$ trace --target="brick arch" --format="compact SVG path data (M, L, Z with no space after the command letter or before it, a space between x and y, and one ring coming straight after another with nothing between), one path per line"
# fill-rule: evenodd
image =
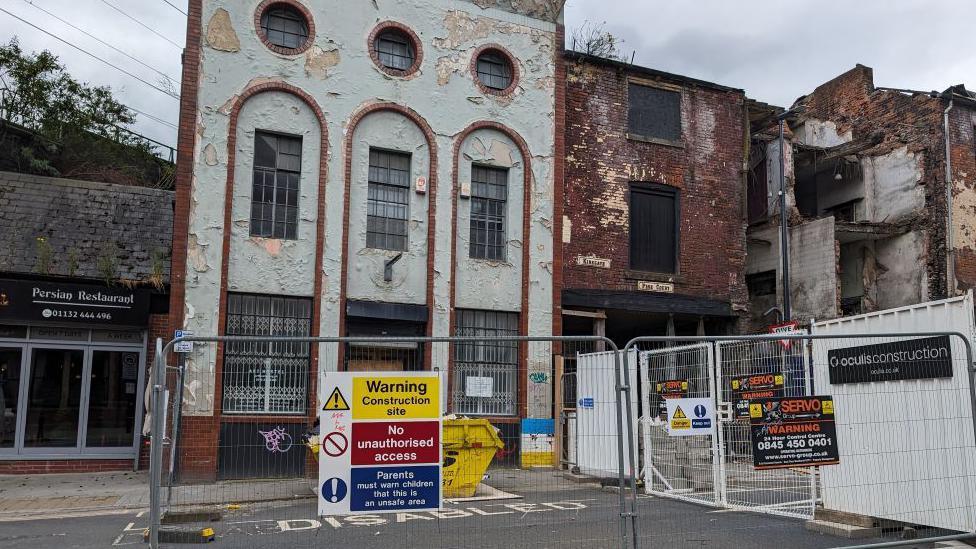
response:
M528 335L528 303L531 207L532 169L530 151L526 142L519 133L507 126L493 121L478 121L469 125L455 137L452 159L452 222L451 255L452 259L451 272L449 334L453 336L456 328L456 312L455 308L458 258L457 253L457 223L459 162L461 147L465 140L478 130L496 130L513 141L519 149L523 164L523 197L521 302L519 320L519 335L523 336ZM526 416L526 380L519 380L519 413L522 418ZM527 372L528 343L522 342L519 346L519 355L522 369ZM453 371L453 352L449 356L449 371ZM449 374L449 391L453 381L453 375Z
M325 197L327 178L328 128L323 112L314 98L302 89L282 81L271 81L248 87L236 99L230 113L227 143L227 174L225 188L222 252L220 280L220 296L218 312L218 335L225 335L230 242L235 181L238 121L242 109L249 99L262 93L281 92L295 96L311 108L319 122L320 130L318 184L315 244L315 258L310 335L316 338L319 334L322 281L322 266L324 255L325 208ZM223 342L218 342L215 368L214 397L215 414L222 414L222 388ZM313 418L317 410L316 384L317 376L318 353L312 352L310 358L309 379L309 416ZM298 420L305 421L305 417L297 416Z
M437 148L434 132L426 120L411 108L392 102L380 102L364 106L353 114L348 122L344 148L344 179L342 255L341 268L340 297L339 336L345 336L348 271L348 251L353 142L355 131L360 123L369 115L381 112L392 112L400 114L414 123L423 133L428 146L429 164L427 200L427 272L426 301L428 308L426 335L432 335L434 307L433 299L435 244L435 232L437 185ZM431 345L426 345L424 351L424 364L430 364L431 354ZM344 357L344 345L339 345L338 356L338 367L342 368Z

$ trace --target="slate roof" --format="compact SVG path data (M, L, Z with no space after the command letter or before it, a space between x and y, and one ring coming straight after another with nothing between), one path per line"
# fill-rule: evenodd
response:
M148 188L45 177L0 171L0 273L28 274L105 280L109 272L113 280L136 280L145 282L157 275L162 275L161 283L168 283L172 240L173 192Z

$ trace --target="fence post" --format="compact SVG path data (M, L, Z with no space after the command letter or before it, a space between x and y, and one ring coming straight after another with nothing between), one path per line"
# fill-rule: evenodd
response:
M163 345L161 337L156 340L156 353L153 365L153 375L151 397L151 415L152 422L150 438L150 512L149 541L151 549L159 549L159 532L161 517L160 495L163 454L164 409L163 396L165 389L165 361L163 357Z
M625 487L623 481L624 465L623 454L624 450L622 440L618 448L621 458L620 485L622 518L629 516L630 520L633 545L635 549L639 547L636 517L637 513L636 502L637 495L636 486L636 465L634 461L634 437L632 401L630 396L633 389L630 385L628 361L629 348L625 347L623 354L622 372L620 358L621 352L614 346L618 384L618 419L621 413L619 402L621 395L624 400L626 415L627 443L626 447L627 455L626 462L631 464L629 476L627 484L631 492L630 510L626 510Z

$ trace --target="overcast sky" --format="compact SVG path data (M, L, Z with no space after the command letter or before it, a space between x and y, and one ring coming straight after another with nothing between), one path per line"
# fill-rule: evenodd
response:
M876 85L937 91L961 82L976 90L976 55L970 53L973 23L976 19L976 1L972 0L720 0L568 0L566 11L567 34L585 22L600 24L625 41L622 48L628 56L633 51L638 64L745 89L749 97L786 107L819 84L860 63L873 67ZM186 18L164 0L29 0L1 0L0 7L156 85L162 77L157 71L178 79L180 75L180 49L112 8L111 3L174 43L183 45ZM0 38L5 42L17 35L25 51L48 49L57 54L75 77L88 83L111 86L125 104L176 125L179 102L0 11ZM138 115L137 131L167 144L176 145L176 128ZM133 56L154 69L149 69L44 13L39 6ZM187 0L167 0L184 11Z

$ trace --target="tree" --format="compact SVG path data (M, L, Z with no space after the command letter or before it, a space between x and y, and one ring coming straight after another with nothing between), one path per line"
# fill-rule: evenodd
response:
M628 62L627 58L623 56L619 48L623 41L604 29L606 23L594 24L587 21L573 31L572 38L573 44L571 49L586 54L623 62Z
M153 146L145 139L127 130L126 126L135 122L135 114L114 97L110 88L85 84L74 80L52 52L24 53L15 37L5 46L0 47L0 122L7 121L0 128L0 169L14 169L36 174L84 178L127 184L150 184L158 187L166 169L153 154Z

